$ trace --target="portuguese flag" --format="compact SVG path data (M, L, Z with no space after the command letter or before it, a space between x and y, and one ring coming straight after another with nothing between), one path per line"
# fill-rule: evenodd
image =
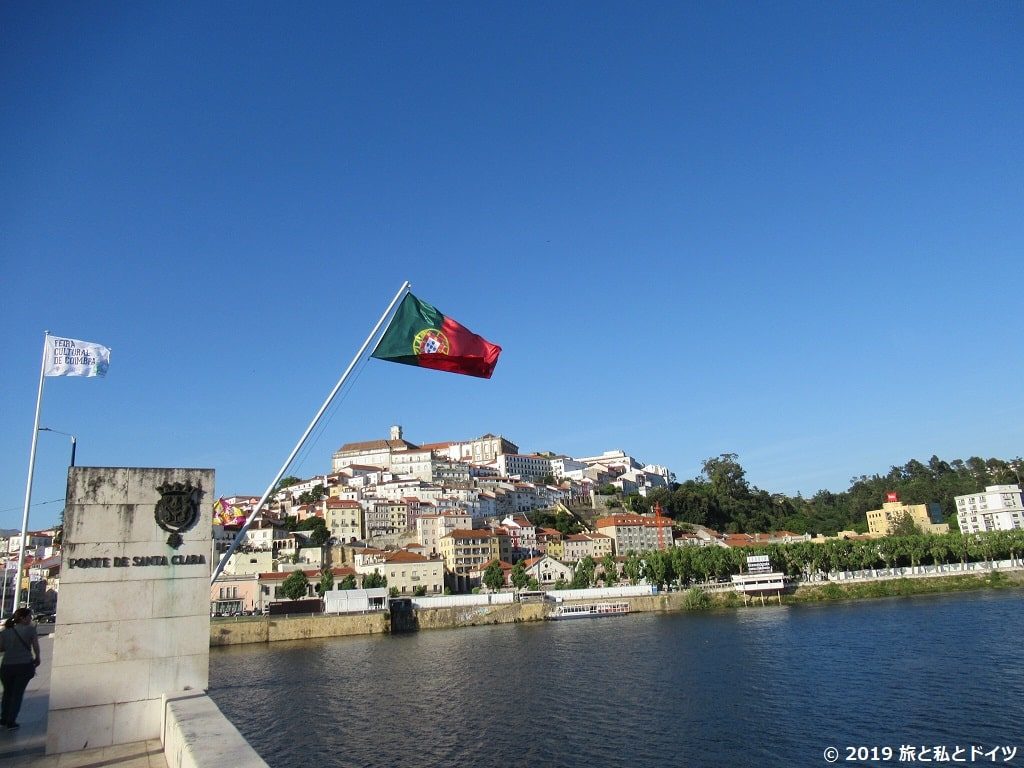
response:
M432 306L407 293L374 351L371 357L398 363L490 379L502 349L469 330Z

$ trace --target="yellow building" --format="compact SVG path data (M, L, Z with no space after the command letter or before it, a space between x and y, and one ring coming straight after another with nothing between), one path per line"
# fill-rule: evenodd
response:
M910 518L922 533L933 534L947 533L949 529L948 524L933 522L941 518L941 507L937 504L921 504L911 505L901 502L896 493L889 493L881 509L867 512L867 520L870 534L874 536L883 536L890 535L894 526L905 514Z
M466 575L473 571L482 570L488 563L500 557L499 540L495 534L487 530L455 530L440 539L440 550L447 569L458 575Z

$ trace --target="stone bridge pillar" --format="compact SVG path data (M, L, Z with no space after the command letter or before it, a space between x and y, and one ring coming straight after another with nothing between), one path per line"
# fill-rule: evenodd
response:
M49 754L160 738L163 694L186 690L204 691L208 684L210 619L211 521L215 472L211 469L172 469L72 467L69 472L63 535L63 555L54 642L46 749Z

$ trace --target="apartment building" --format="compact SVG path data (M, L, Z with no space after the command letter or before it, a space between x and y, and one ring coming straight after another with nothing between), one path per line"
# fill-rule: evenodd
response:
M986 487L985 491L974 494L969 494L955 497L958 521L962 533L975 533L994 530L1010 530L1024 528L1024 495L1019 485L997 485Z

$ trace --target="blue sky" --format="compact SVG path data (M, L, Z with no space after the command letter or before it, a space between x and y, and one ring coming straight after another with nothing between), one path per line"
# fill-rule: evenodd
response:
M5 4L0 11L0 254L5 386L0 391L0 527L19 528L43 332L98 342L114 349L107 379L47 379L41 424L78 435L80 465L213 466L219 494L261 493L403 279L416 294L505 349L490 382L370 360L344 392L341 404L292 472L305 476L324 471L340 443L383 437L394 422L416 443L503 433L525 449L584 455L620 448L692 478L706 457L735 451L756 486L789 493L846 489L850 478L919 457L1019 456L1024 435L1018 278L1024 241L1024 7L1018 3L777 3ZM68 438L42 434L33 501L63 499ZM62 503L33 507L32 528L54 522Z

